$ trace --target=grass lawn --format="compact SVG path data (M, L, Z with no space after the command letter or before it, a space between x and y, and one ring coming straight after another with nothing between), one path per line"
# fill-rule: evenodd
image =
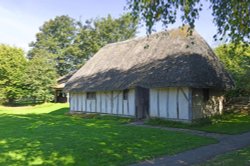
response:
M201 166L249 166L250 164L250 147L248 147L243 149L235 151L221 155L220 155L209 161L205 163L200 165Z
M185 128L199 130L210 132L213 132L225 134L237 134L245 132L250 131L250 115L246 114L225 114L225 115L214 117L209 119L205 119L198 122L199 123L190 124L178 122L169 121L160 119L153 119L148 121L147 124L154 125L164 126L166 127Z
M214 139L207 138L176 132L167 131L158 129L145 128L123 125L131 119L125 118L98 117L96 118L81 118L78 116L69 116L64 114L68 111L68 105L64 104L42 104L44 105L25 107L0 107L0 165L18 165L70 165L125 165L147 159L166 154L173 154L207 144L216 143Z

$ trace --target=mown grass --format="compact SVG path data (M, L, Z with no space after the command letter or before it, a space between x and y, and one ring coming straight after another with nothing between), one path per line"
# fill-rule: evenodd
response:
M25 114L41 114L50 113L58 110L59 109L64 109L64 112L63 111L59 112L59 114L67 112L68 112L68 110L69 104L51 103L47 103L43 104L36 105L18 106L20 107L2 106L0 104L0 114L14 114L18 115Z
M176 132L162 130L158 129L145 128L123 125L132 119L123 118L94 116L92 117L83 117L76 115L71 116L64 114L68 112L68 105L64 104L43 104L43 105L24 107L17 107L13 108L0 106L0 165L47 165L81 165L125 165L167 154L169 155L208 144L217 142L213 139L207 138Z
M238 134L250 131L250 115L246 114L235 114L230 113L219 116L212 117L210 118L202 119L193 123L186 123L171 121L160 119L151 119L146 122L146 124L153 125L169 127L180 128L184 128L198 130L204 131L211 132L226 134Z
M242 149L227 153L226 154L220 155L209 161L200 165L201 166L249 166L250 164L250 147L249 147Z

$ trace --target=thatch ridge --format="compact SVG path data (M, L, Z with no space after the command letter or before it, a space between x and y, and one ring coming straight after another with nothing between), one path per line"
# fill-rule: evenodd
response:
M70 72L67 74L60 77L56 80L56 84L57 85L53 86L53 88L58 89L63 89L64 88L66 83L76 72L77 71L73 71L71 72Z
M233 81L209 46L205 41L198 33L194 31L192 36L188 36L187 29L176 29L169 31L160 32L149 36L150 37L141 37L107 45L102 48L80 69L73 75L67 83L65 89L67 91L95 91L120 90L138 86L148 88L175 87L179 86L180 87L184 86L198 88L228 89L233 87Z

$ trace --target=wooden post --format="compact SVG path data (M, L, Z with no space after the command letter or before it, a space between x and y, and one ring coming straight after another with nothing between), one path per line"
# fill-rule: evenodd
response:
M177 119L179 119L179 88L177 86L177 90L176 101L177 115Z
M159 96L159 89L157 89L157 116L160 117L160 102L159 99L160 101Z
M55 89L54 96L54 100L56 104L57 102L57 90Z
M189 120L192 120L193 118L193 114L192 110L193 112L192 107L192 101L193 103L192 98L192 88L189 88L189 96L188 94L189 98L189 110L188 108L189 112Z
M168 119L169 117L169 88L167 88L166 94L167 92L166 96L167 94L166 99L166 115Z

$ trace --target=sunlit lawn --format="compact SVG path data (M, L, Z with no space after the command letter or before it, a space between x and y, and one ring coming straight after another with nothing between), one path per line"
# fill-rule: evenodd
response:
M210 132L220 133L225 134L239 134L245 132L250 131L250 115L246 114L224 114L226 115L214 117L209 119L204 119L205 122L200 121L200 123L190 124L183 123L177 122L173 122L160 119L153 119L148 121L147 124L161 126L170 127L181 128L185 128L199 130Z
M130 120L122 118L107 118L89 119L66 115L65 112L68 112L68 105L64 104L45 104L34 107L0 107L0 165L47 165L99 165L125 165L147 159L166 154L173 154L207 144L215 143L215 140L176 132L173 132L157 129L144 128L124 125L124 122Z
M231 152L221 155L220 155L209 161L203 164L200 165L203 166L249 166L250 164L250 147L248 147L243 149Z
M196 126L193 128L210 132L214 132L228 134L238 134L250 131L250 115L244 114L228 114L221 117L212 119L212 124L208 125L200 126Z

